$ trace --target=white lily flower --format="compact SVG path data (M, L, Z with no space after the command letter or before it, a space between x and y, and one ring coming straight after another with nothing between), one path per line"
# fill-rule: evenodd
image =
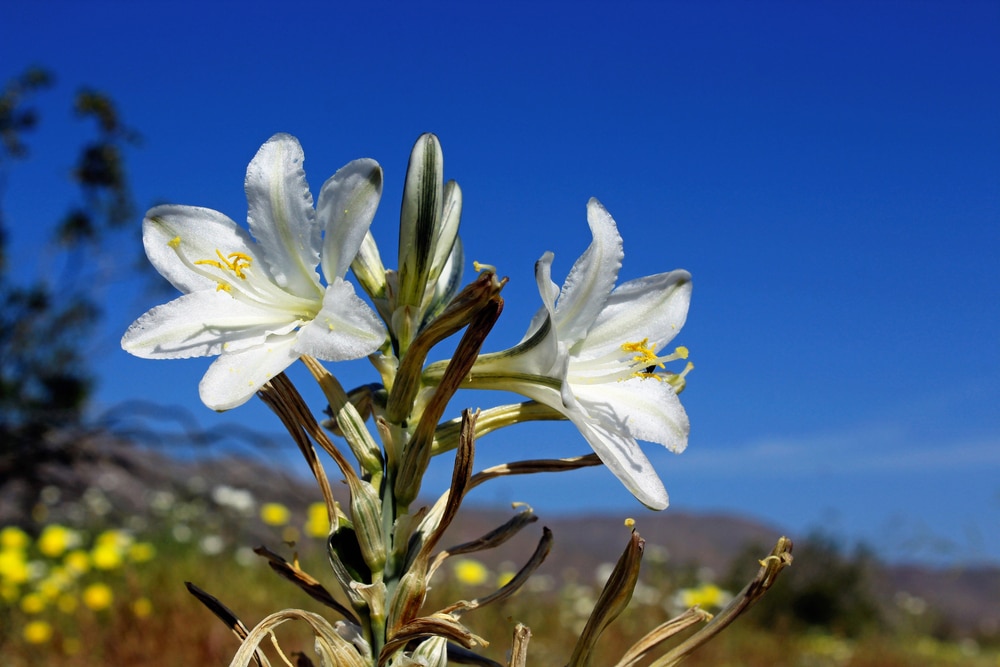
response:
M482 355L473 368L466 387L511 390L559 411L574 423L603 462L642 503L656 510L668 505L667 491L636 440L656 442L679 454L686 447L690 423L675 390L691 366L680 373L658 372L668 362L688 357L683 346L664 356L658 352L674 338L685 322L691 294L690 274L681 270L636 279L614 287L623 258L622 241L613 218L595 198L588 202L588 220L594 241L574 265L561 289L550 278L553 253L547 253L536 263L536 278L544 306L536 315L522 342L505 352Z
M329 361L360 358L377 350L387 338L383 324L344 278L370 226L382 189L382 172L375 160L363 159L349 163L323 184L315 211L303 168L304 154L296 138L278 133L264 144L248 166L245 185L248 202L249 233L225 215L210 209L176 205L158 206L149 211L143 222L143 244L153 266L185 295L145 313L131 325L122 338L122 348L136 356L159 359L218 355L199 385L200 397L209 408L226 411L247 401L264 384L305 354ZM325 285L315 269L321 263Z

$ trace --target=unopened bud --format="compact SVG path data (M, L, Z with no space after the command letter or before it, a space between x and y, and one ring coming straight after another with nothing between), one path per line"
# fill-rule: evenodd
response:
M384 537L382 532L381 503L378 493L367 481L359 480L351 485L351 516L359 547L365 562L373 574L382 573L386 560L386 549Z
M400 289L397 304L419 307L430 272L435 253L435 247L442 216L443 190L443 155L440 143L435 135L426 132L418 138L411 152L406 175L400 218L399 245L399 259Z
M401 627L415 618L423 605L427 591L427 581L425 568L418 565L415 567L411 567L398 583L389 606L386 622L390 630Z
M423 134L412 149L407 171L400 217L398 290L394 302L393 325L400 352L405 352L418 330L428 319L427 314L435 311L450 298L460 281L462 253L458 235L462 206L461 190L455 181L443 182L443 156L438 138L432 134ZM405 313L407 330L396 329L397 324L402 325L400 308L409 308ZM442 274L446 279L439 285Z
M380 256L374 237L369 231L364 238L358 252L350 266L359 283L369 296L376 301L385 299L387 286L386 271Z
M590 663L590 653L604 629L629 605L637 580L645 541L637 533L633 531L629 542L605 585L578 641L569 662L569 667L581 667Z
M425 326L431 321L438 316L459 291L463 274L464 256L463 246L460 239L456 237L451 252L441 269L440 274L428 287L428 291L425 296L426 308L421 326Z
M315 636L315 649L320 658L321 664L326 665L334 665L346 667L367 667L371 664L353 643L345 639L335 630L329 631L317 632Z
M412 651L411 656L415 664L430 667L447 667L448 663L448 647L446 639L442 637L432 637L421 643Z

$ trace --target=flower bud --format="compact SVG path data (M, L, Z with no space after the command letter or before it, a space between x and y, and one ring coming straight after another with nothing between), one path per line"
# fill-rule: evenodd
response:
M447 641L442 637L431 637L417 646L412 652L411 657L415 662L412 664L428 667L447 667L448 663L448 650Z
M427 581L425 568L419 567L412 567L399 581L389 605L387 619L387 627L391 630L402 626L414 619L424 603L427 591Z
M351 484L351 516L359 547L365 562L372 573L381 573L384 568L386 560L386 547L382 531L381 504L378 493L368 482L358 479L356 483Z
M618 561L601 594L579 638L569 662L569 667L581 667L590 663L590 654L600 635L607 627L629 604L637 581L645 541L637 533L633 531L629 542Z
M400 217L398 290L392 315L394 332L402 353L425 320L425 313L440 304L447 302L449 285L460 280L461 250L456 256L454 250L457 238L462 206L461 190L455 182L443 183L443 154L437 137L428 133L419 137L412 150L408 166ZM438 279L447 268L449 272L444 290L438 291ZM397 320L407 318L406 323Z
M386 270L381 259L379 251L373 236L369 231L362 242L357 254L351 263L351 268L359 283L369 296L378 304L380 300L385 301L387 287Z

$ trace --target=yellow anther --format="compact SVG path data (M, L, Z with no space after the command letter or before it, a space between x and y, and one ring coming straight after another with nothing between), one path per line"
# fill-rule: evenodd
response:
M181 236L177 236L167 242L168 246L176 250L180 246L181 242Z
M665 362L688 358L689 352L688 348L684 346L677 347L672 354L664 356L657 356L655 352L656 343L650 344L647 338L640 341L623 343L621 349L627 353L634 353L629 366L633 369L631 375L620 379L620 381L633 377L644 379L650 378L670 383L676 388L683 385L684 377L694 366L689 362L684 370L680 374L671 372L661 373L657 369L666 370Z
M217 285L217 291L222 291L231 292L233 287L227 283L219 281Z
M635 522L634 518L629 517L625 519L624 524L627 528L632 528L634 527L636 522Z
M217 251L218 260L211 259L197 260L193 264L210 265L225 271L226 270L232 271L239 279L247 279L243 269L249 268L252 263L252 259L249 255L239 252L234 252L225 257L218 248ZM175 240L179 242L179 236Z
M496 274L496 268L494 265L484 264L474 260L473 265L475 272L489 271Z
M648 338L644 338L642 341L636 342L627 342L622 345L622 349L627 352L636 352L645 350L648 346Z
M622 351L638 353L633 357L633 361L648 366L656 366L664 369L664 366L655 353L655 344L649 346L648 338L638 342L627 342L622 345Z
M234 252L227 256L231 261L230 267L237 276L242 279L246 279L246 277L242 269L249 268L252 263L252 258L244 253Z

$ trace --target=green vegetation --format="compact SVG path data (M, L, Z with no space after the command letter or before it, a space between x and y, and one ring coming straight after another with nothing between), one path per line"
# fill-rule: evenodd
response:
M330 616L331 612L279 577L244 542L249 527L273 535L266 546L323 580L326 570L322 536L326 534L325 513L314 508L288 508L228 487L217 487L198 503L161 494L151 505L153 514L140 530L104 526L92 511L78 527L49 523L33 538L14 526L0 527L0 592L3 602L0 643L5 665L51 665L132 664L155 665L228 664L238 643L226 627L185 590L185 580L224 594L226 604L249 625L275 610L275 600ZM870 560L866 554L842 555L828 539L803 542L790 573L755 610L687 660L689 665L860 667L869 666L995 666L1000 664L1000 649L971 641L945 641L920 632L886 623L865 573ZM472 612L467 622L491 643L487 655L504 665L515 623L532 627L532 665L563 665L611 567L588 573L543 568L526 588L507 602ZM688 604L698 603L710 611L727 602L727 582L712 582L707 574L674 564L652 544L630 607L603 635L594 664L609 664L652 626L667 620ZM513 574L504 564L492 569L472 558L455 558L438 571L426 608L431 609L454 599L485 594L503 584ZM311 655L311 635L290 624L279 631L283 647ZM243 526L244 532L220 533L220 523ZM759 549L741 559L752 570ZM58 501L53 499L52 514L59 514Z

